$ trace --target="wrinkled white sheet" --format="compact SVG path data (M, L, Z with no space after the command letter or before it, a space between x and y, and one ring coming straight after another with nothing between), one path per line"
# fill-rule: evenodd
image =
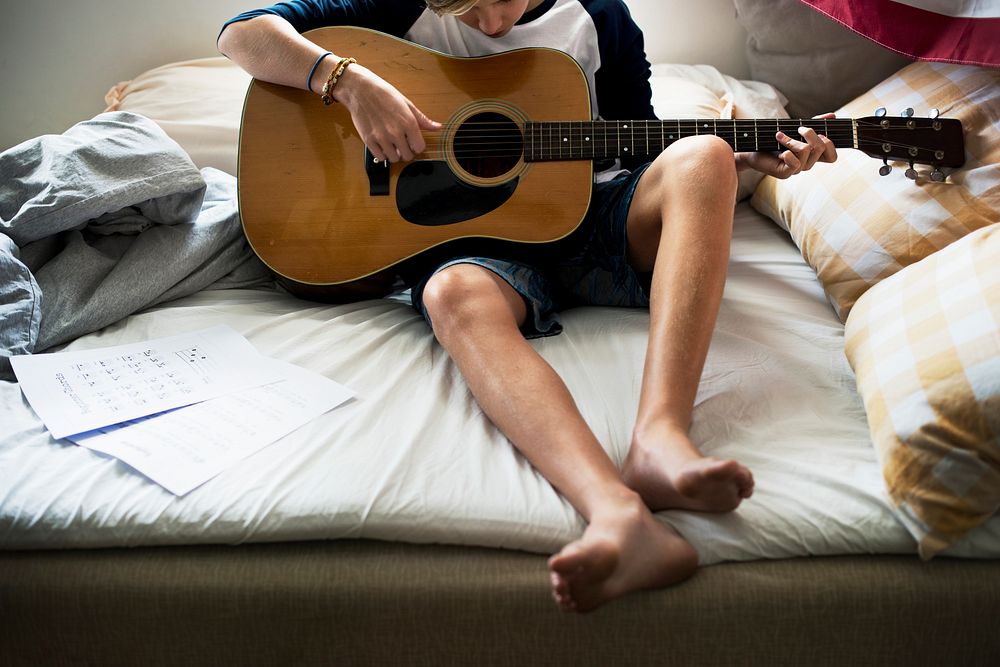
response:
M163 336L225 323L243 333L262 353L318 371L358 391L358 398L265 449L180 499L115 460L49 437L12 382L0 384L0 541L4 548L47 548L267 541L362 537L418 542L443 542L551 552L579 534L585 525L567 502L502 438L477 407L456 370L417 313L406 303L389 300L334 306L303 302L273 290L208 290L152 309L70 344L76 350ZM739 459L754 469L756 494L731 515L714 515L672 511L661 514L695 544L703 562L853 553L915 553L915 543L890 510L852 374L842 351L843 331L815 277L785 233L742 204L738 208L729 282L698 398L692 435L706 453ZM532 342L564 377L614 461L624 460L636 405L648 318L647 311L590 307L566 312L564 334ZM1000 521L993 519L951 552L963 556L1000 556Z

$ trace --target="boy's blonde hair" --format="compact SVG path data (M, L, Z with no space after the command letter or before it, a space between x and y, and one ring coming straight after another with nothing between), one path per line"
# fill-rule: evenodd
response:
M465 13L474 7L480 0L425 0L425 4L430 10L439 15L460 15Z

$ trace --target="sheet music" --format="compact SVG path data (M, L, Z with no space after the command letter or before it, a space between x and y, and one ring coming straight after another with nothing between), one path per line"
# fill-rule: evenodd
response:
M56 439L225 395L233 391L277 381L282 376L246 339L229 327L223 325L195 332L149 341L98 349L11 357L11 364L25 397Z
M349 389L323 376L284 362L269 360L285 380L231 394L168 412L70 437L76 444L117 457L176 495L184 495L243 459L346 401L354 394Z

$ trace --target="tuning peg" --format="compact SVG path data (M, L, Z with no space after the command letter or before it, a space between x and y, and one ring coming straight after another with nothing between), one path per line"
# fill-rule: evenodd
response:
M943 182L945 179L945 174L941 171L939 167L935 167L935 169L931 172L930 177L932 181L937 182Z
M940 111L936 108L932 108L929 112L929 118L933 119L937 119L940 115Z
M887 160L883 160L884 164L879 168L879 172L880 176L887 176L892 171L892 167L888 164Z
M914 115L914 111L912 107L908 107L902 111L900 115L903 117L909 118L913 116Z
M875 110L874 115L877 117L882 117L886 115L887 111L885 107L879 107Z
M917 173L914 167L914 163L910 162L908 167L904 173L907 178L915 181L917 178Z

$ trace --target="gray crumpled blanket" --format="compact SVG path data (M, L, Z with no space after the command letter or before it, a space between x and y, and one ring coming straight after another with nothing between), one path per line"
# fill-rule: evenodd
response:
M235 177L210 167L199 171L184 150L148 118L127 112L112 112L78 124L60 135L47 135L24 142L0 154L0 379L13 379L9 356L39 352L113 323L136 311L208 288L247 287L272 282L273 276L252 252L243 235L238 213Z

